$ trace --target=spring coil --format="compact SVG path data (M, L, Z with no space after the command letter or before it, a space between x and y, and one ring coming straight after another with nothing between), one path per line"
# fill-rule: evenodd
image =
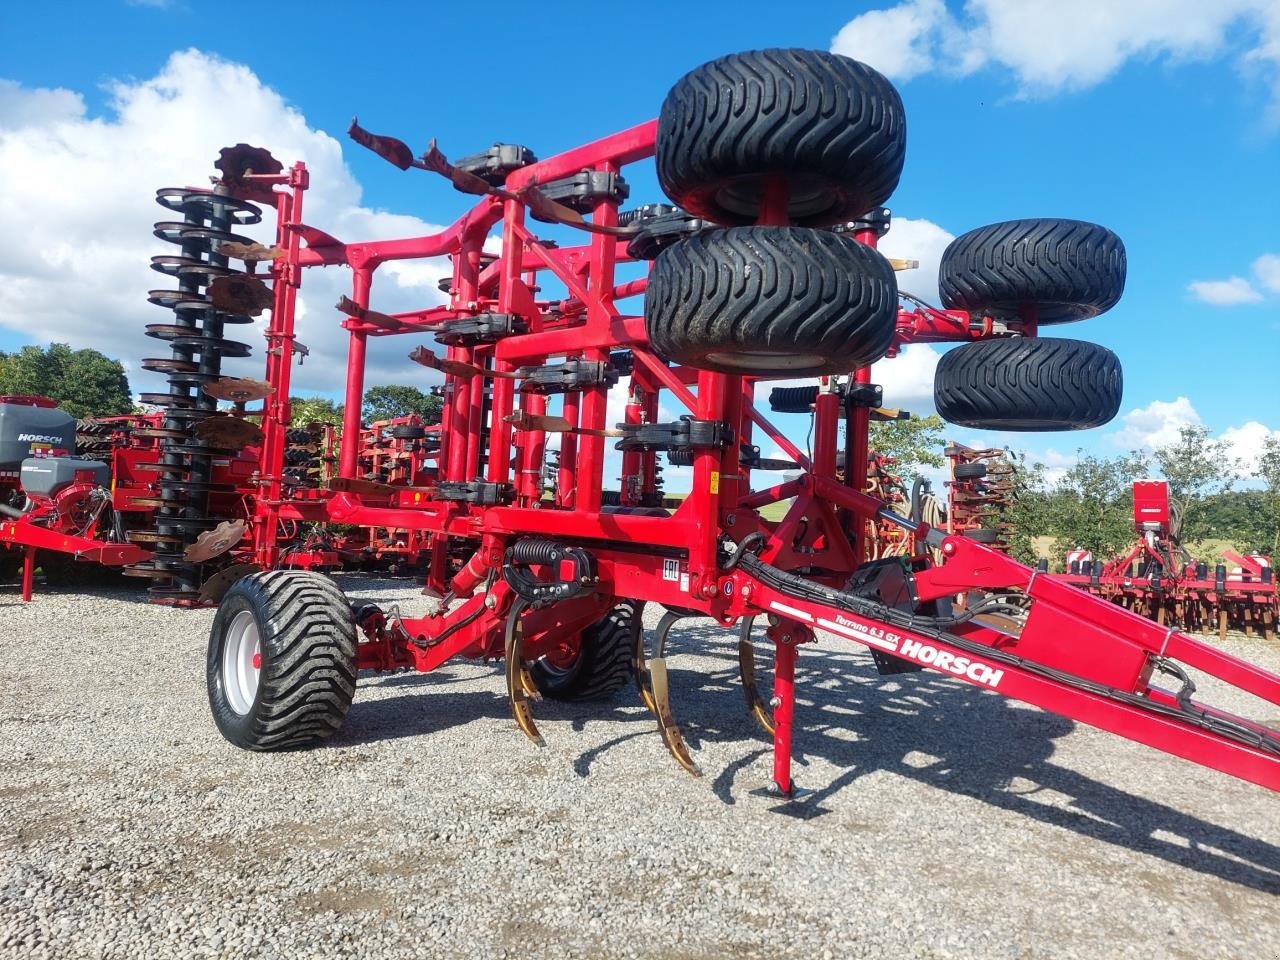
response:
M552 540L540 538L527 538L514 543L507 551L507 562L522 566L543 565L558 562L563 555L566 548L563 544Z

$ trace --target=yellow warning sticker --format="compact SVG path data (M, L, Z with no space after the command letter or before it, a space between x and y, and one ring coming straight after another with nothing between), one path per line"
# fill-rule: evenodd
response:
M710 494L715 495L719 494L720 478L720 473L713 471L710 476L709 489Z

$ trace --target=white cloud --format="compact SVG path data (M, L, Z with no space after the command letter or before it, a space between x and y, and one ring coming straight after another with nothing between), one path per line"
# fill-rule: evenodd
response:
M82 117L85 111L84 101L80 94L63 88L51 89L47 88L25 89L16 81L0 78L0 131L21 129L29 126L40 125L47 126L61 121L74 120Z
M1188 291L1197 299L1209 304L1219 306L1232 306L1261 301L1262 296L1247 279L1237 276L1225 280L1207 281L1195 281L1188 284Z
M901 218L894 216L888 232L879 244L879 249L888 257L919 261L919 267L896 272L899 289L931 303L938 303L938 273L942 254L955 236L937 224L925 219Z
M1146 406L1132 410L1123 416L1121 429L1112 435L1113 442L1125 449L1149 450L1178 442L1182 427L1200 425L1203 421L1187 396L1180 396L1172 401L1155 400Z
M1131 411L1122 418L1123 427L1109 438L1113 444L1123 449L1133 449L1147 452L1179 441L1181 428L1189 426L1204 426L1203 420L1187 397L1180 396L1172 401L1154 401L1146 406ZM1226 459L1238 463L1237 476L1249 482L1258 466L1258 461L1265 439L1270 436L1280 440L1280 430L1256 420L1251 420L1237 426L1229 426L1209 439L1227 444Z
M1252 270L1259 284L1270 292L1280 294L1280 256L1268 253L1257 258L1252 265Z
M1075 466L1079 459L1080 452L1063 453L1053 448L1049 448L1041 453L1028 455L1028 459L1043 464L1043 475L1046 482L1050 485L1056 485L1062 482L1071 468Z
M877 363L873 368L873 380L882 386L885 406L905 409L917 416L923 417L933 413L933 386L935 370L941 354L933 345L921 343L907 345L897 357Z
M1265 439L1270 436L1280 442L1280 429L1272 429L1257 421L1249 421L1240 426L1228 428L1217 438L1229 444L1229 456L1239 461L1241 465L1241 475L1247 477L1254 475L1257 470Z
M246 67L192 49L174 54L155 77L109 84L109 110L101 117L88 117L81 95L73 91L24 88L9 81L0 82L0 222L23 227L0 233L0 280L7 294L0 324L41 342L59 340L99 349L126 362L134 390L154 389L159 381L137 367L138 358L164 354L164 343L144 337L143 324L166 321L166 312L145 302L146 290L172 286L170 279L149 269L149 256L176 251L151 235L151 222L172 216L151 201L157 187L200 182L212 173L219 149L243 141L269 149L281 162L306 161L313 185L305 197L306 221L344 240L364 240L428 234L441 229L414 217L373 210L361 205L361 189L343 160L342 145L332 136L309 125L306 118ZM350 293L350 273L344 267L306 270L300 295L297 333L312 355L293 375L297 392L335 392L342 386L347 336L333 307L340 293ZM445 261L386 264L374 277L373 306L387 312L425 307L444 300L434 283L448 272ZM374 339L370 345L367 383L434 382L440 379L403 359L415 344L410 337ZM252 342L254 357L224 364L230 374L262 376L264 345L253 329L229 328L227 336ZM261 239L272 239L271 212L267 224L246 231Z
M832 40L831 51L859 60L896 79L904 80L929 71L937 62L937 48L963 39L963 31L948 13L942 0L909 0L889 9L870 11L860 15L845 25Z
M933 70L964 76L988 67L1012 72L1024 96L1087 88L1107 79L1131 59L1182 61L1215 57L1246 37L1248 48L1237 58L1241 71L1270 88L1272 117L1280 120L1280 13L1274 0L1074 0L969 0L959 16L953 15L941 0L906 0L890 7L863 13L844 25L833 40L831 50L865 61L900 80Z

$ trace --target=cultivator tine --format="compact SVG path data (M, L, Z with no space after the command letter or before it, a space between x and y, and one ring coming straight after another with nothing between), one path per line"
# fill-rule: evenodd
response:
M560 416L536 414L521 410L505 417L505 421L512 424L516 430L537 430L550 433L569 433L610 438L624 437L624 431L613 429L600 430L574 427L568 419Z
M522 652L523 632L520 616L527 605L523 601L517 600L509 613L506 626L505 649L506 662L505 677L508 696L511 702L513 717L517 725L527 738L540 747L545 746L545 741L535 724L529 703L531 690L536 695L536 688L525 665Z
M651 702L645 701L657 718L661 737L671 754L684 769L695 777L702 777L702 771L694 759L675 720L671 706L665 652L666 639L671 628L684 614L668 612L661 619L656 629L655 644L656 656L648 661L646 671ZM642 699L645 690L642 685Z
M415 158L412 150L402 141L396 138L371 133L360 126L357 118L353 117L348 129L348 136L358 144L365 147L402 170L407 170L413 167L423 168L423 164Z
M632 659L633 673L638 691L642 701L648 710L656 716L658 712L647 664L647 655L644 630L642 625L636 632L633 641Z
M268 247L260 243L254 242L247 243L231 242L224 242L217 246L217 252L223 256L240 260L247 263L252 263L282 259L287 254L284 250L277 246Z
M437 370L448 375L469 379L479 377L485 377L501 379L518 379L517 374L511 372L488 370L462 361L439 357L426 347L420 345L409 355L409 359L427 368Z
M337 310L353 318L387 330L400 330L403 326L401 321L387 314L362 307L344 295L339 300L335 306Z
M744 694L749 712L766 734L772 737L775 731L773 720L765 705L759 695L755 677L755 666L754 649L751 637L751 632L755 621L755 617L747 617L742 620L738 647L740 675Z

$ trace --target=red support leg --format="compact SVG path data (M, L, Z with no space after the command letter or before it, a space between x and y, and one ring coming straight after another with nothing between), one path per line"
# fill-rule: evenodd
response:
M30 602L33 594L36 553L35 547L27 547L24 553L22 581L22 602Z
M770 630L774 640L776 652L775 661L773 717L774 727L774 764L773 781L781 795L790 797L793 791L791 776L791 744L794 703L794 673L797 654L794 625L785 625Z

